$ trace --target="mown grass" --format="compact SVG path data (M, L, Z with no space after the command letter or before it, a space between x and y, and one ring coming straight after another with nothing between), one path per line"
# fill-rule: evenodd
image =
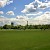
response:
M50 50L50 30L0 30L0 50Z

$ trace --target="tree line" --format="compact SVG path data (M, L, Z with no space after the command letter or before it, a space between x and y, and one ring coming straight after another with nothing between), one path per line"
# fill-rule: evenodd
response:
M22 30L29 29L42 29L40 30L45 29L43 30L47 29L50 29L50 24L42 25L28 25L28 24L24 26L20 25L14 26L14 24L12 22L11 25L9 25L5 24L4 26L0 26L0 29L20 29L18 30L24 29Z

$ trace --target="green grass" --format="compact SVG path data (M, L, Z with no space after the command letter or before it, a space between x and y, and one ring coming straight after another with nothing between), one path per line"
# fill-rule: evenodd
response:
M26 31L22 30L21 31L19 30L0 30L0 50L50 50L50 30L24 30Z

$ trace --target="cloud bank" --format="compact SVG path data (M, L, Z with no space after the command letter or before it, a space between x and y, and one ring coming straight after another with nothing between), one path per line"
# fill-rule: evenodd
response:
M14 23L14 25L26 25L27 24L27 20L29 25L35 25L35 24L38 25L38 24L50 24L50 11L47 11L48 8L50 8L50 1L49 0L45 0L43 3L42 1L36 0L29 4L31 4L25 5L25 8L21 11L24 15L18 15L18 16L16 16L16 18L7 18L3 16L0 16L0 25L4 25L4 24L11 24L12 21ZM14 15L14 12L13 11L9 11L6 13L7 15ZM4 7L6 5L8 0L5 0L6 1L6 4L4 6L2 6L3 5L3 3L2 4L0 4L0 7ZM3 11L0 11L0 14L3 14ZM12 3L12 1L11 2L8 2L9 4ZM14 10L17 8L14 8ZM44 10L46 11L44 12ZM2 0L1 0L2 1ZM4 0L3 1L4 1ZM9 0L10 1L10 0ZM0 3L1 3L1 2Z
M46 11L48 12L46 12L42 15L38 16L34 18L29 18L26 16L16 16L16 18L5 18L4 16L0 16L0 25L2 22L2 25L7 24L11 24L12 21L14 24L15 25L26 25L27 24L27 20L29 25L33 25L46 24L50 24L50 12Z

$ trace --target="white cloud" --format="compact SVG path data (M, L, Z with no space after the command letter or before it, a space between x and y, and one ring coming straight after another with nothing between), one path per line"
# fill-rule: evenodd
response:
M5 16L0 16L0 26L2 26L6 24L10 24L9 18L3 17Z
M16 16L16 19L25 20L29 19L28 18L28 17L21 15L20 16Z
M13 3L13 0L0 0L0 8L10 4L11 3Z
M0 27L2 24L2 26L6 24L9 24L10 25L12 21L14 24L15 25L26 25L28 18L27 18L24 16L17 16L16 18L12 18L0 17Z
M36 10L36 7L34 7L33 2L28 5L25 5L25 9L22 11L21 12L23 13L32 12Z
M13 11L9 11L5 14L10 15L14 15L14 12Z
M43 14L34 18L28 18L28 17L24 15L25 16L19 15L21 16L16 16L16 18L7 18L3 16L0 17L0 25L3 24L1 25L7 24L11 24L12 21L15 25L26 25L28 20L28 24L31 25L32 24L33 25L37 24L35 25L42 24L50 24L50 12L46 11L48 12L46 12Z
M4 12L2 11L0 11L0 14L4 14Z
M50 24L50 12L46 12L42 15L34 18L34 20L35 20L37 24Z
M44 9L48 7L50 7L50 1L48 2L46 2L39 4L39 8Z
M24 18L24 16L17 16L18 22L21 24L26 25L28 20L28 23L29 25L33 25L37 24L35 25L44 24L50 24L50 12L46 11L48 12L46 12L43 14L34 18L28 18L27 14L25 17L27 18ZM41 13L40 11L39 13ZM32 15L32 14L31 13L31 15ZM21 19L22 19L22 20L21 21ZM24 19L24 20L23 21L23 19ZM27 20L26 20L26 19L27 19Z
M25 14L28 16L35 16L43 13L41 12L35 12L37 13L33 13Z
M45 12L46 13L42 12L43 9L45 9L47 8L50 7L50 1L49 2L47 0L45 2L41 2L39 0L35 0L35 2L33 2L27 5L25 5L25 9L21 11L22 13L27 13L25 15L18 15L18 16L16 16L16 18L7 18L3 16L0 16L0 22L3 26L4 24L11 24L11 22L14 22L15 25L26 25L27 24L27 20L29 24L32 24L33 25L33 24L50 24L50 12L47 11L47 12ZM6 13L7 15L14 15L14 12L13 11L9 11ZM39 9L42 9L42 10L39 11ZM14 7L14 11L16 8ZM39 17L38 15L40 15ZM33 17L31 18L31 16ZM34 17L35 15L36 17ZM2 14L3 14L3 11ZM29 16L30 16L30 19ZM37 11L38 10L38 11ZM44 13L44 14L43 14Z
M27 5L26 4L24 10L21 11L23 13L25 13L26 17L30 17L30 18L28 18L28 22L29 24L50 24L50 12L46 12L44 13L44 11L42 11L50 7L50 1L47 0L45 0L45 2L39 1L39 0L35 0L35 1L33 1L33 2ZM47 11L47 10L46 10ZM43 14L44 13L44 14Z
M27 24L27 20L30 19L26 16L22 15L18 16L16 16L17 21L18 25L26 25Z
M26 4L24 10L21 11L22 13L26 13L37 12L38 9L44 9L50 7L50 1L40 2L42 1L36 0L31 3L27 5Z

